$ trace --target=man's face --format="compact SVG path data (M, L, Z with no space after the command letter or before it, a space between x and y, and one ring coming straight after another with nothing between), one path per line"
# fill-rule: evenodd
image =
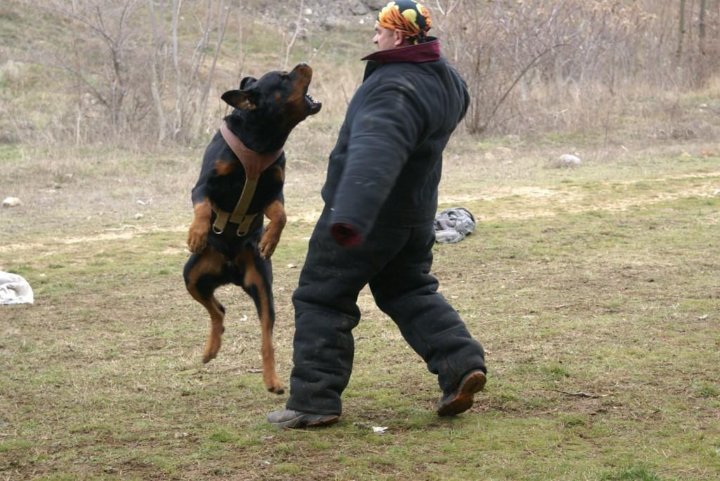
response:
M397 45L397 38L396 31L384 28L377 24L375 26L375 34L373 38L373 43L377 44L378 50L386 50L395 48Z

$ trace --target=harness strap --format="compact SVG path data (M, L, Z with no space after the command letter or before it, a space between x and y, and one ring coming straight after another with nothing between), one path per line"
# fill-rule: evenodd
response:
M252 179L247 178L245 182L242 193L232 213L227 212L219 209L213 208L216 214L216 219L212 226L213 230L216 234L222 234L228 222L238 224L237 235L240 236L246 235L251 225L257 214L251 214L247 215L247 210L254 195L258 182L258 178Z
M212 227L213 231L218 235L223 233L228 222L238 224L237 235L242 236L247 234L257 214L246 214L256 190L260 175L282 155L282 149L270 153L260 154L247 148L239 138L232 133L225 122L222 123L220 131L225 141L242 164L245 171L246 177L242 192L232 213L224 211L213 206L216 217Z

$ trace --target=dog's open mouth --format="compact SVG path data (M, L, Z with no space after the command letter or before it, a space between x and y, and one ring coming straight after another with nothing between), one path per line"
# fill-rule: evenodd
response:
M317 101L310 95L306 93L305 96L305 100L308 107L309 115L313 115L317 113L321 110L322 104L322 103Z

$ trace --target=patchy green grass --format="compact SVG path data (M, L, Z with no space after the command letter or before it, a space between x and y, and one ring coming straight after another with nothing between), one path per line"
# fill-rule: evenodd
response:
M196 174L199 152L152 154L73 152L49 166L44 151L2 148L3 181L24 205L0 210L4 230L0 269L24 275L35 288L35 305L0 307L0 479L67 480L313 480L317 479L394 480L714 480L720 470L720 336L718 332L720 252L720 175L717 158L694 157L675 163L666 149L654 157L640 152L613 160L591 160L571 171L546 167L551 151L505 146L497 155L515 158L512 163L471 159L473 139L460 136L449 150L441 206L464 205L480 220L476 232L459 244L436 246L434 269L444 294L455 305L488 352L489 384L470 412L455 419L438 419L433 412L439 394L435 381L365 290L358 301L364 318L356 332L355 372L344 396L344 413L339 426L317 431L279 431L266 424L264 414L282 406L286 397L265 393L260 376L259 327L250 300L236 288L222 288L220 295L228 310L227 330L219 358L204 366L200 361L208 314L186 294L180 275L185 258L185 226L190 218L189 191ZM278 321L276 341L279 372L286 380L291 367L292 309L290 301L320 202L323 163L298 160L289 156L287 204L290 221L274 258ZM385 434L374 434L372 427L387 427ZM289 144L288 152L300 152L299 144Z
M36 302L31 306L0 306L0 481L288 480L715 481L720 471L720 160L716 137L700 133L691 141L672 140L671 127L717 122L717 87L681 97L671 116L661 94L650 92L605 131L553 132L530 137L474 138L458 133L446 152L440 207L464 206L479 220L476 232L458 245L436 245L434 270L444 292L488 351L489 383L471 411L454 419L439 419L433 412L439 394L436 381L364 290L359 299L363 319L356 331L355 367L339 425L318 431L278 431L264 422L267 412L283 407L286 397L266 393L261 382L260 331L251 301L237 288L224 287L218 292L229 313L220 357L204 366L199 358L207 331L207 313L186 294L182 280L186 229L191 216L190 195L204 146L149 151L59 146L38 133L37 145L0 145L0 198L20 197L22 206L0 209L0 270L22 274L33 285ZM309 61L315 69L311 93L323 103L323 111L296 128L287 145L286 203L289 221L273 260L278 321L275 339L279 373L286 381L291 369L293 318L291 301L313 224L322 207L319 193L329 151L365 64L357 60L371 48L369 31L342 27L310 33L291 50L287 63ZM265 17L228 33L220 60L222 84L236 83L240 75L258 75L284 61L288 40ZM27 117L38 126L57 121L43 88L59 81L38 65L22 64L17 78L0 78L0 94L13 121ZM0 7L0 27L8 45L67 37L67 26L27 10L21 15ZM554 168L559 154L579 154L583 165L573 169ZM266 1L248 0L242 4L264 8Z

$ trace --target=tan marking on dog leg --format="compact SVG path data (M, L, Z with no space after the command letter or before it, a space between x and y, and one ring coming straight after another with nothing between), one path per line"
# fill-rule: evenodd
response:
M212 213L212 209L209 201L206 197L204 200L194 205L193 209L194 211L193 219L189 228L187 244L190 251L194 253L200 253L205 247L207 242L207 238L210 227L210 221Z
M224 260L223 256L214 250L207 250L193 267L189 275L187 288L191 296L198 302L205 307L210 316L210 328L208 337L206 341L202 361L206 363L215 358L220 350L221 344L221 337L224 331L224 313L219 302L213 294L206 298L201 295L197 289L197 283L200 277L205 274L213 274L218 275L221 273Z
M260 255L264 258L270 258L274 252L279 242L283 230L287 221L284 205L279 200L275 200L264 209L264 214L270 220L264 231L259 244Z
M260 319L261 329L261 350L263 365L263 380L268 391L280 394L284 393L284 388L276 372L274 350L272 339L274 319L271 317L270 306L270 300L267 295L269 288L255 266L254 259L252 253L248 252L241 255L240 262L243 262L245 266L245 275L243 281L246 288L255 288L255 292L258 297L257 302L258 314Z

